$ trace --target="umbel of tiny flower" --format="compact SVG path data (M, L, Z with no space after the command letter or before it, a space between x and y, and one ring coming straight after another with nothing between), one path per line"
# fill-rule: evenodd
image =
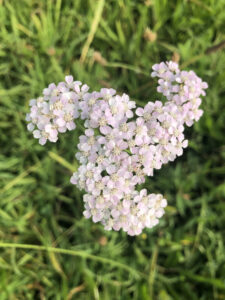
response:
M70 182L86 192L83 198L84 204L84 217L92 218L93 222L101 222L106 230L122 230L131 235L139 235L145 227L151 228L158 224L159 220L163 215L167 202L161 194L148 194L146 189L138 190L137 186L145 182L146 176L153 176L155 169L160 169L165 164L183 154L183 149L188 146L188 142L184 135L184 125L190 126L202 116L203 112L199 107L201 103L201 96L205 96L206 83L201 80L193 71L181 71L176 63L170 61L153 65L152 77L158 77L158 84L157 91L165 96L167 100L164 104L160 101L148 102L143 108L137 107L135 102L130 100L128 94L118 95L115 90L102 88L99 92L89 92L89 87L79 81L74 81L73 76L66 76L65 81L56 85L52 83L44 89L41 97L30 100L30 111L25 119L29 122L26 128L33 133L34 138L38 139L40 144L44 145L47 141L56 142L60 133L76 129L76 119L83 120L85 130L80 136L75 155L80 164L79 168L72 176Z

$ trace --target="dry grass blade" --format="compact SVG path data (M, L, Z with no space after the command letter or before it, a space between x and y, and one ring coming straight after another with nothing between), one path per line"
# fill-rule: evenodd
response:
M75 287L71 290L70 291L68 295L66 300L71 300L74 295L84 290L85 289L85 285L83 284L80 285L76 287Z

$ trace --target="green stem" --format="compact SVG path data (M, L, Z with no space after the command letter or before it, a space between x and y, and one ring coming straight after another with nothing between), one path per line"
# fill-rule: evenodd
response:
M88 253L83 251L72 250L60 248L51 247L36 245L28 244L8 243L0 242L0 248L26 249L31 250L45 251L50 252L57 253L74 256L80 257L108 264L114 267L118 267L119 268L127 271L132 274L136 277L140 277L140 273L134 269L126 265L119 262L117 262L107 258L94 255Z

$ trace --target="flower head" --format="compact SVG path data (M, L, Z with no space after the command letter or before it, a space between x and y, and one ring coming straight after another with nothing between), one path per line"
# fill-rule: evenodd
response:
M26 115L27 127L33 134L34 138L38 139L40 144L44 145L47 141L56 142L59 134L76 128L76 124L81 119L85 128L83 134L80 135L75 156L80 165L77 170L72 176L70 182L85 192L83 199L84 203L84 217L92 218L93 222L101 222L106 230L123 230L130 235L138 235L146 228L151 228L158 224L160 218L164 215L167 202L161 194L149 194L147 189L141 189L136 186L145 183L146 176L153 176L155 169L160 169L164 164L174 160L178 156L182 155L189 142L184 135L184 125L190 126L201 117L203 112L199 107L201 103L201 96L204 96L208 84L204 82L192 71L181 71L175 62L162 62L153 66L152 77L158 77L158 84L157 91L165 96L167 100L164 104L160 101L149 102L143 107L136 108L136 101L131 101L128 95L118 95L114 89L103 88L98 92L88 92L88 86L79 81L75 81L71 75L65 77L65 81L57 85L53 83L43 90L43 96L29 100L30 112Z

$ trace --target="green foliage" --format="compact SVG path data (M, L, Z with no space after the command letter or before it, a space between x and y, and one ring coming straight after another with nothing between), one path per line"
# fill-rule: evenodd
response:
M0 300L43 299L94 299L111 300L115 299L158 300L198 300L225 299L225 186L224 182L225 168L225 145L224 141L225 123L225 55L223 46L211 48L225 40L224 26L225 22L225 4L223 0L148 0L144 1L114 0L103 1L79 0L0 0L0 218ZM49 144L45 147L40 146L26 129L25 116L30 98L38 96L47 84L61 81L65 74L71 74L78 80L85 82L93 89L112 87L121 92L126 92L141 105L158 97L155 92L156 82L148 76L152 63L179 57L181 66L193 70L210 85L202 104L205 113L199 122L187 132L190 144L183 157L167 165L145 183L149 191L164 193L169 202L166 214L157 227L133 239L122 232L105 232L102 226L82 217L82 194L68 182L76 163L74 155L80 131L64 134L56 145ZM155 39L145 34L147 26L156 34ZM97 14L97 20L93 31L93 21ZM102 13L100 5L104 5ZM23 244L22 248L15 244Z

